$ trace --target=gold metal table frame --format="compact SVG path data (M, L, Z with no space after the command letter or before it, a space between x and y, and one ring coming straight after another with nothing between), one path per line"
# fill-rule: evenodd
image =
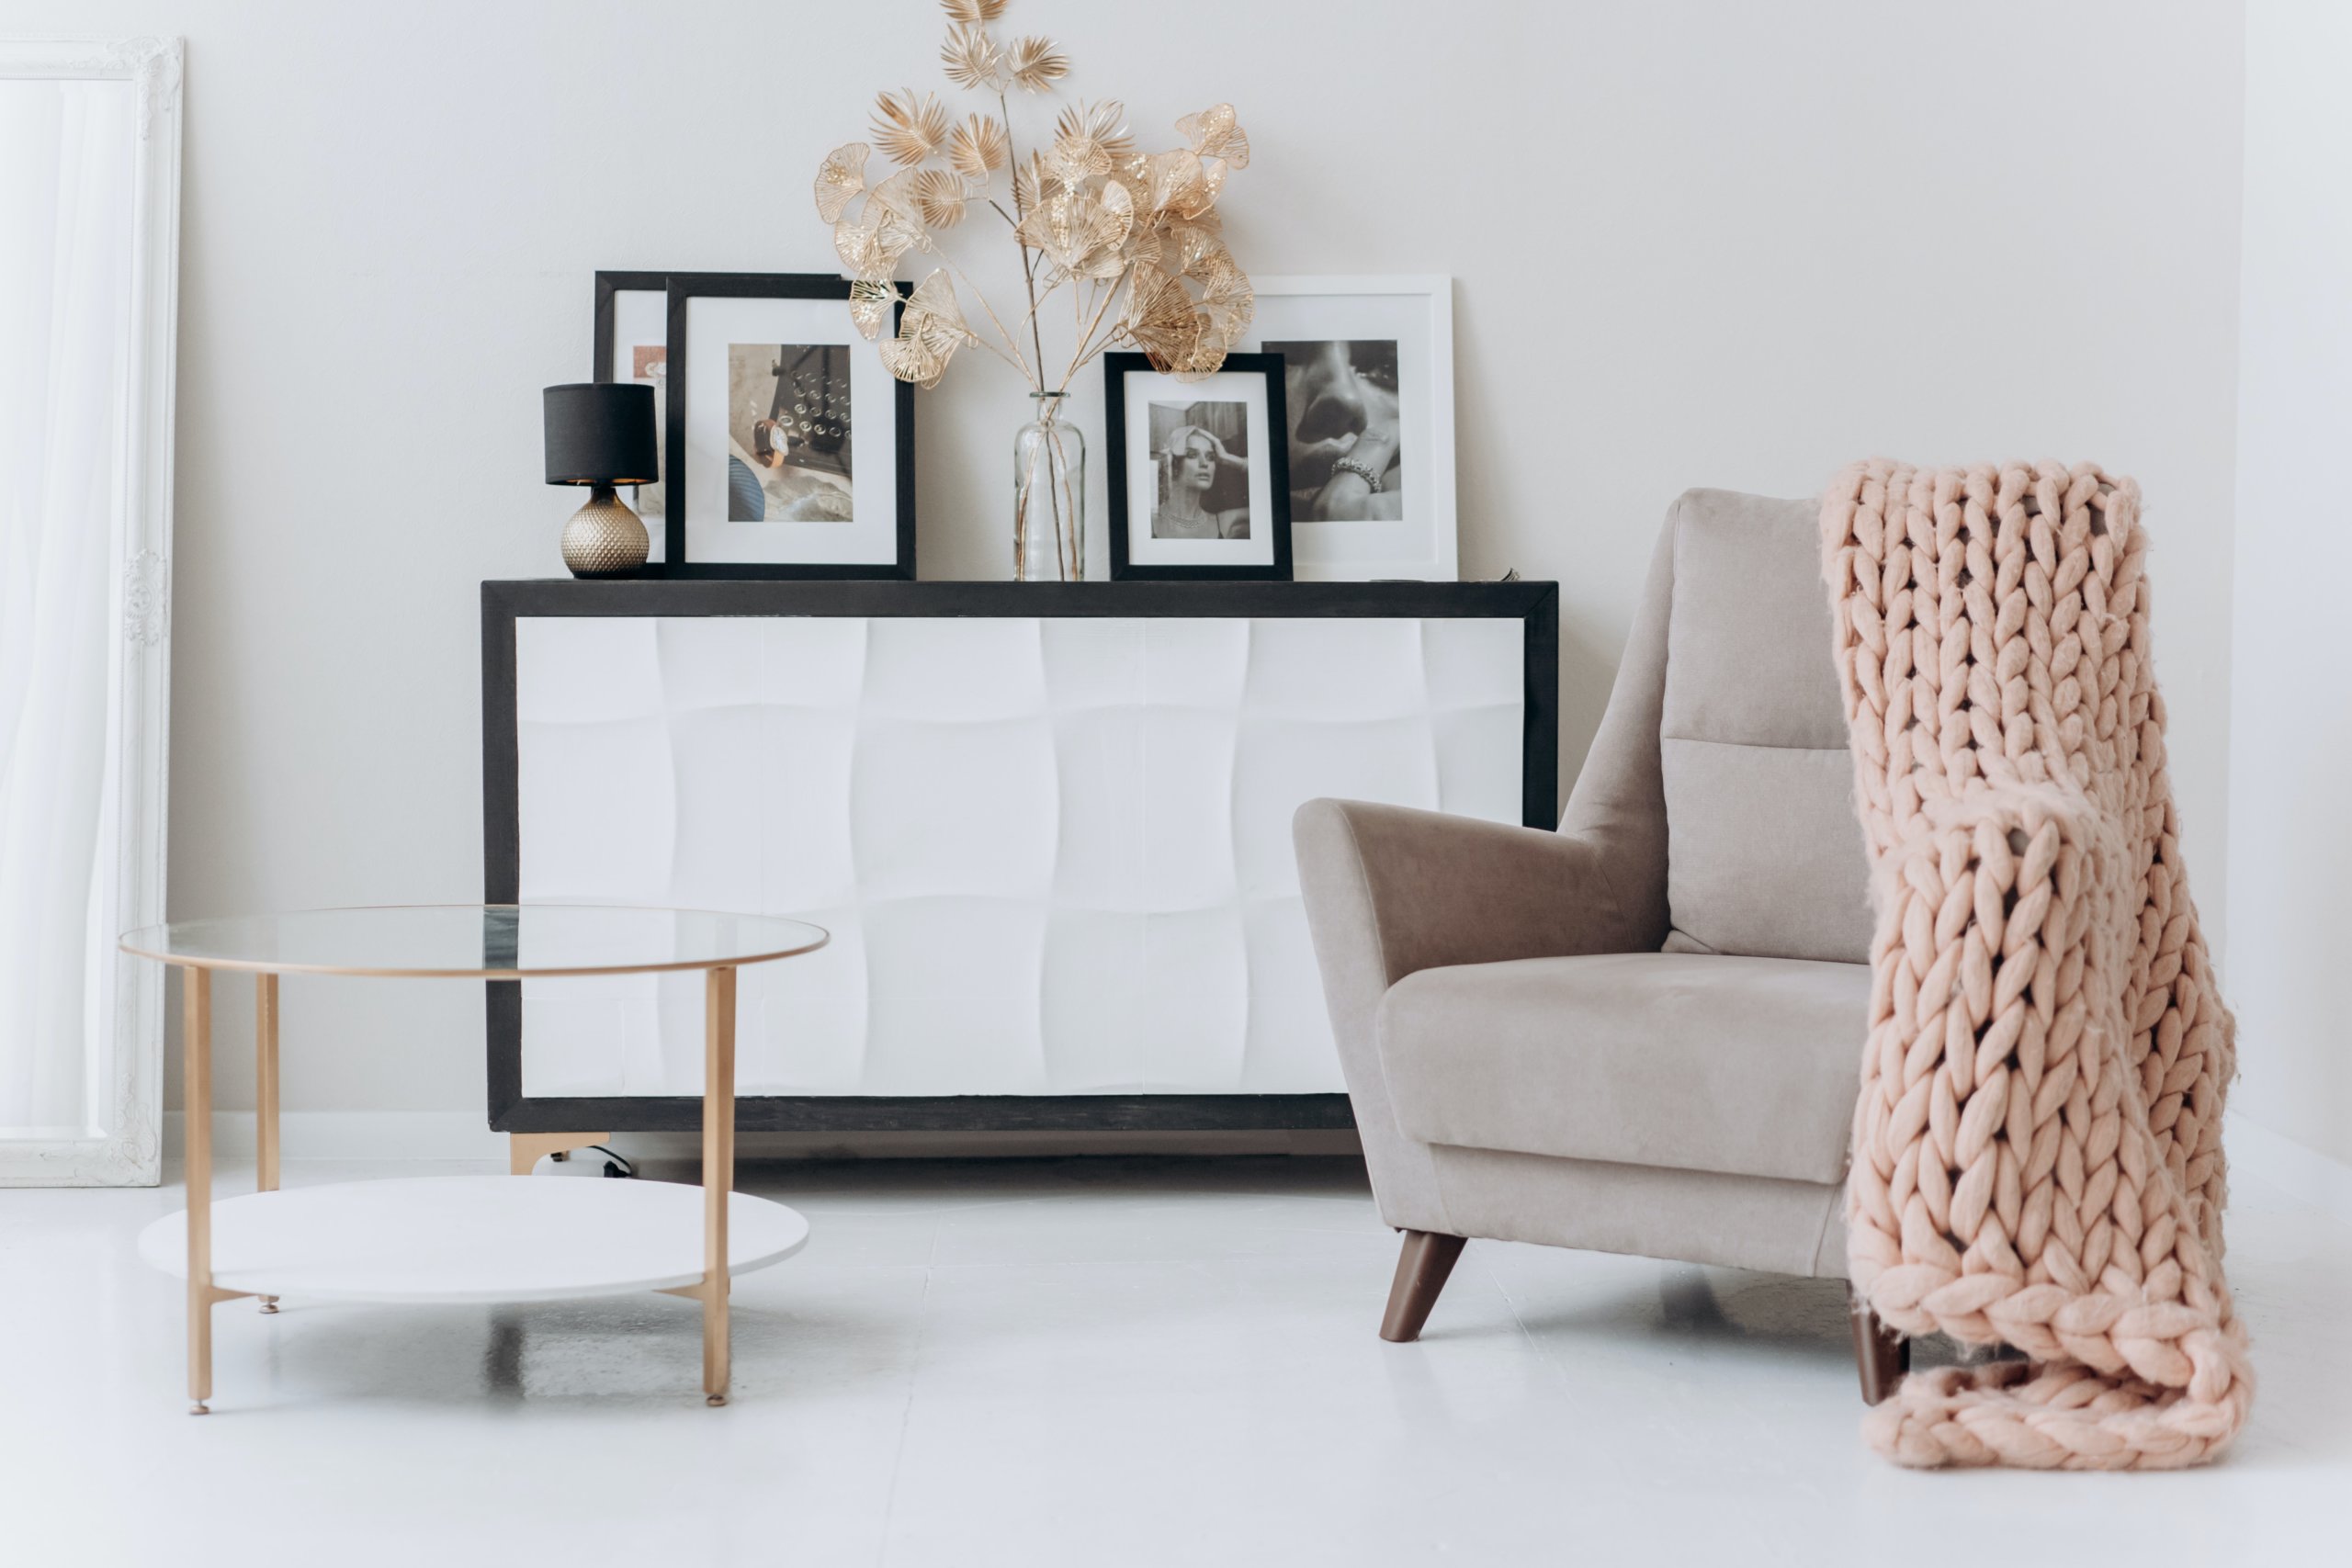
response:
M795 921L817 939L794 946L729 956L729 962L679 962L514 968L374 967L191 955L133 942L149 931L130 932L121 940L123 951L182 968L187 1232L187 1371L191 1415L208 1414L212 1392L211 1309L217 1303L253 1294L217 1287L211 1268L212 1093L210 1004L214 969L254 971L256 995L256 1189L277 1191L280 1178L278 1038L281 973L498 980L704 970L706 1011L701 1169L704 1196L704 1274L700 1281L662 1292L697 1300L702 1305L703 1383L707 1405L726 1404L730 1380L729 1209L735 1159L736 986L738 966L814 952L831 939L823 929ZM547 1134L534 1146L516 1144L512 1174L527 1177L538 1154L582 1147L600 1140L582 1134ZM261 1295L261 1312L277 1313L277 1297ZM480 906L486 912L516 907Z

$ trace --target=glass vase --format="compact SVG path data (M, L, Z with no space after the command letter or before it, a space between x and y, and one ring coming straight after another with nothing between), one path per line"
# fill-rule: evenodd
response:
M1016 434L1013 547L1015 581L1079 581L1084 580L1085 519L1084 451L1081 434L1067 419L1068 392L1032 392L1036 416Z

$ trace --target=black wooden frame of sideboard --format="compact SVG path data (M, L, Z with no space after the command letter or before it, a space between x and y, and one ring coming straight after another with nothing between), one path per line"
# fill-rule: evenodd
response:
M519 742L515 707L515 622L523 617L840 616L849 617L1515 618L1523 625L1522 822L1546 829L1556 824L1558 761L1558 590L1556 582L1166 582L1044 584L947 581L727 580L670 576L651 568L626 579L484 581L481 585L485 902L514 903L519 898ZM1355 1124L1344 1093L745 1097L737 1100L738 1129L759 1132L1347 1130ZM526 1097L521 1085L522 1001L519 982L488 982L488 1123L495 1132L697 1131L702 1101L695 1096Z

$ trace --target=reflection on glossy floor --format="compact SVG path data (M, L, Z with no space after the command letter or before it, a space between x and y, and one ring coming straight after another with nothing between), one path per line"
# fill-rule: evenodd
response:
M1395 1248L1351 1165L1337 1161L1097 1161L749 1167L742 1186L800 1206L815 1227L805 1254L738 1287L735 1404L702 1405L695 1306L666 1296L526 1308L220 1307L214 1416L184 1415L179 1288L133 1257L139 1226L180 1203L176 1190L0 1192L0 1551L11 1563L572 1563L1046 1564L1883 1562L2340 1562L2352 1461L2352 1232L2248 1179L2236 1192L2230 1262L2264 1380L2254 1426L2225 1465L2177 1477L1903 1474L1863 1451L1840 1285L1474 1242L1417 1347L1374 1337ZM287 1184L473 1167L288 1164Z

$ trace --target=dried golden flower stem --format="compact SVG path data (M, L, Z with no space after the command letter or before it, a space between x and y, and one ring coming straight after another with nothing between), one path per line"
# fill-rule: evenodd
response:
M1072 101L1063 107L1047 147L1023 162L1012 136L1012 89L1045 94L1069 72L1069 60L1051 40L1033 34L1001 44L989 32L1008 0L941 0L950 22L939 59L951 83L994 96L1001 119L977 113L956 125L933 94L887 92L877 97L872 135L897 171L869 188L866 143L850 142L828 155L815 183L816 202L853 281L852 318L869 338L888 322L900 260L912 249L936 260L933 271L899 308L899 329L882 355L893 376L927 386L937 382L956 347L977 343L1020 371L1034 391L1066 391L1082 367L1121 341L1141 349L1157 367L1187 379L1212 373L1246 331L1255 310L1250 282L1224 243L1216 205L1228 171L1247 166L1251 149L1228 104L1182 118L1175 125L1184 145L1157 154L1138 152L1116 100ZM1021 256L1026 310L1011 327L942 249L942 238L980 200L1007 223ZM1069 288L1073 344L1058 378L1047 373L1041 311L1057 288ZM956 288L969 291L999 342L973 330L956 301ZM1000 168L1011 183L1011 211L990 187Z
M1033 252L1023 243L1019 248L1029 306L1028 320L1036 357L1033 389L1042 391L1045 362L1044 352L1036 321L1037 304ZM1016 143L1012 139L1012 118L1004 94L1000 90L998 97L1007 132L1009 165L1016 169L1021 165ZM1012 183L1016 216L1026 219L1022 209L1019 183L1017 179Z
M982 339L979 344L1010 365L1026 379L1035 379L1029 364L1022 357L1018 340L1005 327L981 292L944 254L938 257L941 266L976 299L1003 342L1004 347L1001 348Z

